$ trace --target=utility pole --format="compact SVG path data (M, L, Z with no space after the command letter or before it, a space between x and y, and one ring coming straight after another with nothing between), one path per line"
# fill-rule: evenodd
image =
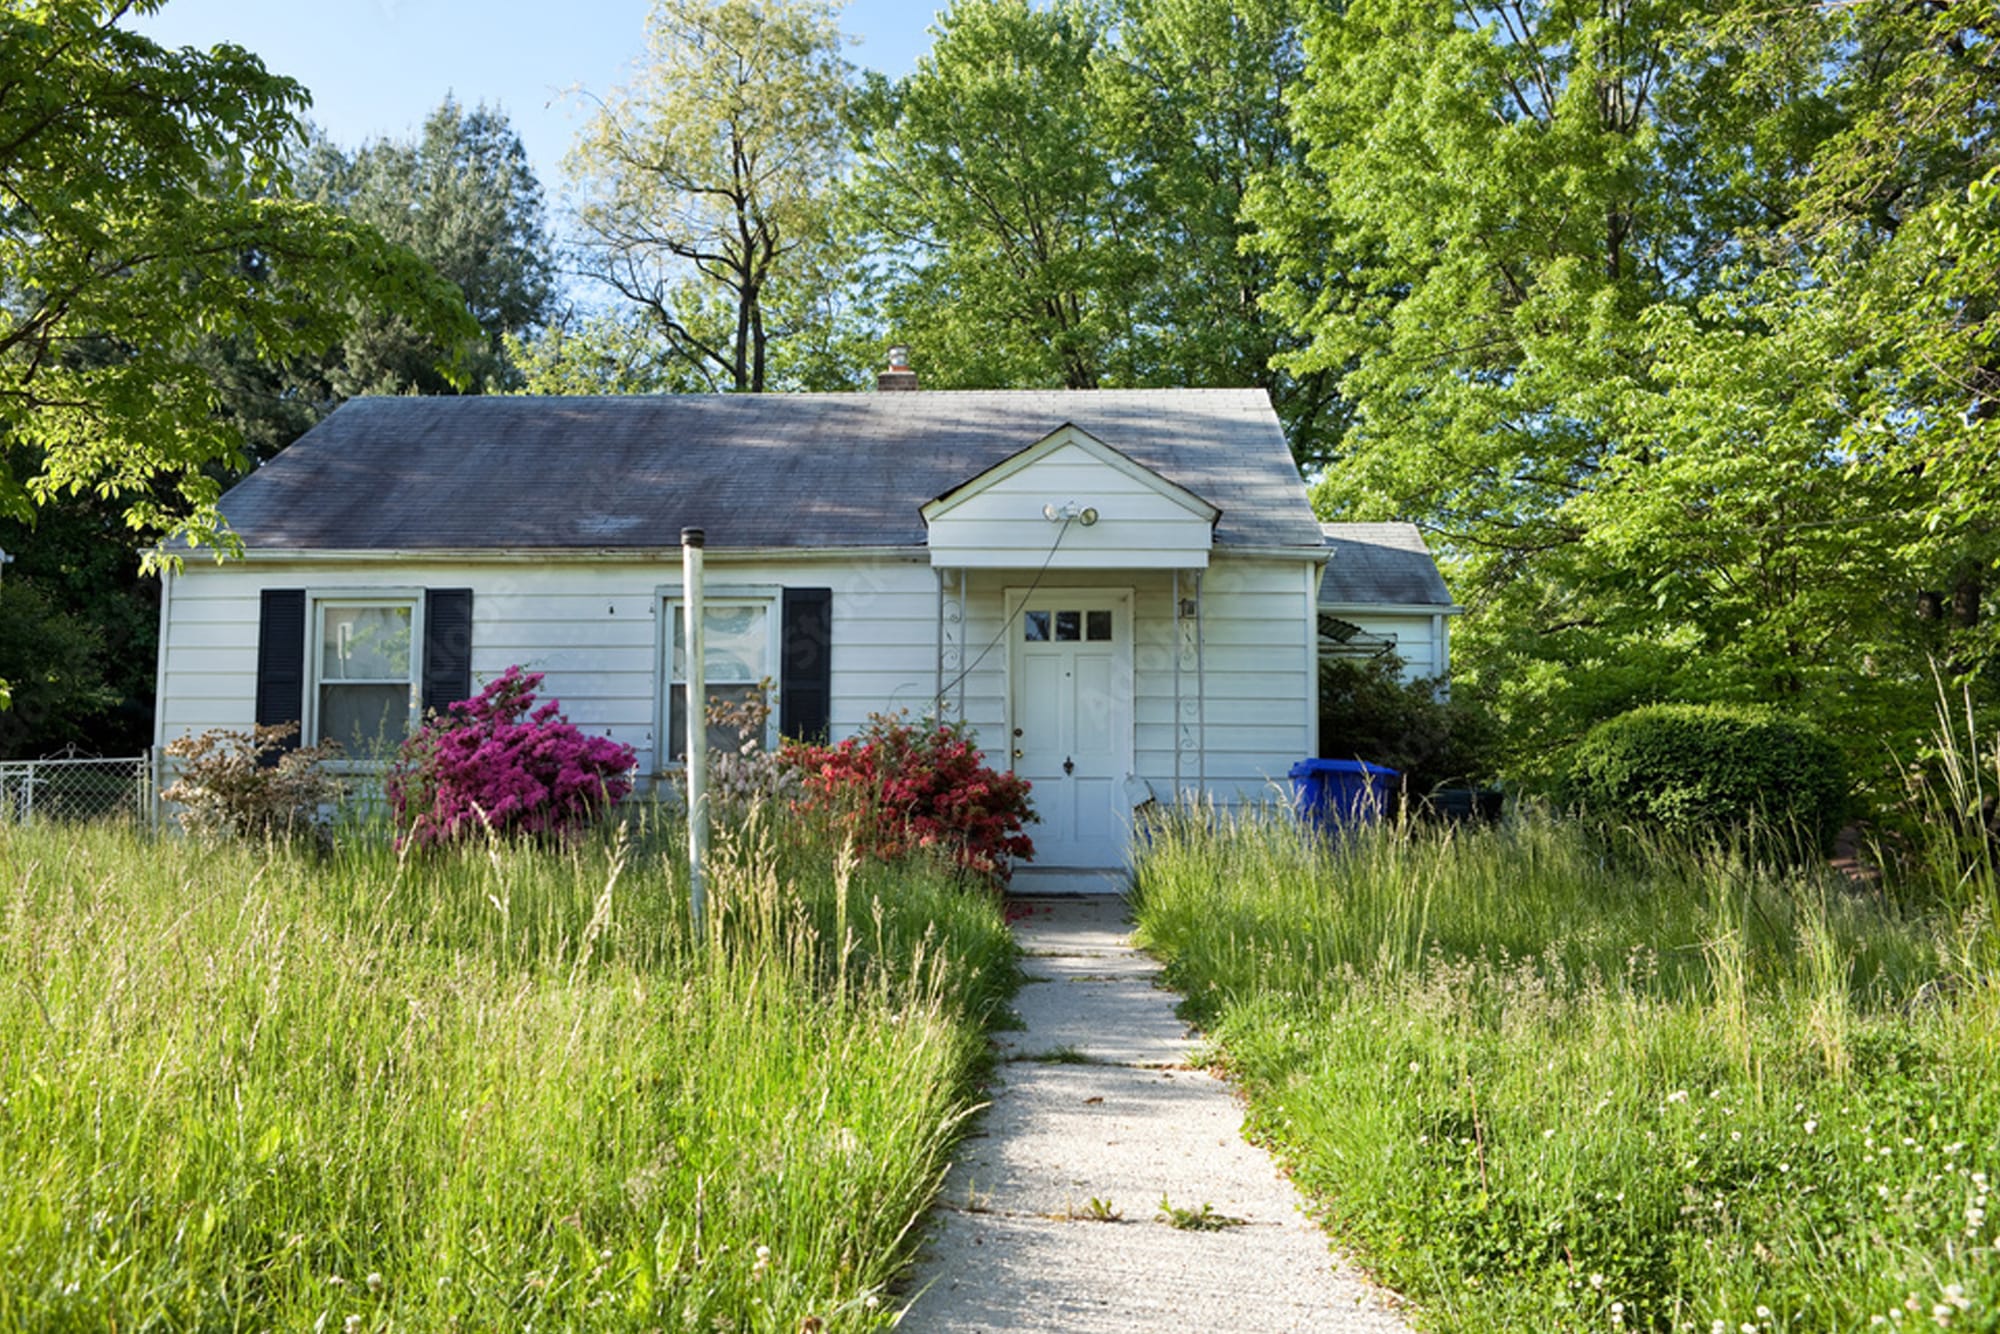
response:
M707 840L707 725L705 713L704 553L705 533L701 528L683 528L681 535L683 554L683 608L686 655L684 699L691 916L697 945L703 940L705 909L704 863Z

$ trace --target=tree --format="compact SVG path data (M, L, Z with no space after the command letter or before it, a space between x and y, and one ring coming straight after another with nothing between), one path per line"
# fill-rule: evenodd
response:
M934 46L909 76L894 85L874 77L856 113L860 166L848 198L884 255L877 278L886 290L877 314L897 339L919 348L928 382L953 387L1054 386L1081 389L1133 382L1128 330L1146 256L1135 243L1136 213L1121 185L1118 150L1106 134L1092 86L1093 61L1109 38L1107 14L1091 0L1057 0L1043 8L1021 0L961 0L938 21Z
M1288 364L1335 375L1356 419L1316 497L1329 514L1416 518L1441 535L1470 615L1455 643L1507 718L1517 769L1531 773L1597 719L1658 699L1768 701L1820 720L1875 772L1922 727L1931 688L1924 655L1943 646L1968 680L1984 661L1970 632L1994 554L1991 429L1984 420L2000 231L1981 174L1993 170L1992 17L1973 5L1797 6L1359 0L1319 6L1308 26L1308 80L1293 101L1306 169L1275 172L1252 193L1251 212L1282 276L1268 303L1311 340Z
M649 62L631 84L605 98L567 162L584 200L578 212L584 270L643 311L667 346L708 386L759 392L787 378L783 352L824 314L818 296L834 240L831 213L834 182L844 160L848 72L833 6L824 0L655 0L648 31Z
M369 227L286 194L285 147L296 135L305 91L237 47L171 51L118 26L124 16L158 8L154 0L18 0L0 12L0 512L23 520L58 496L92 493L118 502L133 529L210 543L227 541L214 508L221 480L210 468L237 457L242 435L215 410L215 387L200 350L205 338L235 339L271 360L312 355L345 333L353 309L371 305L401 311L417 325L449 338L464 318L455 296L422 262Z
M900 83L874 80L856 105L859 169L848 207L878 255L870 280L876 321L918 350L926 382L937 386L1259 386L1269 390L1302 466L1322 463L1345 422L1331 376L1320 369L1296 376L1275 360L1300 342L1287 324L1260 303L1275 274L1269 254L1246 248L1245 201L1255 180L1299 161L1284 98L1304 67L1295 0L1064 0L1042 7L1022 0L961 0L941 21L934 50Z
M519 336L547 320L554 296L554 246L547 229L542 193L518 137L504 114L482 105L468 111L447 95L414 141L377 140L347 158L329 145L320 144L307 160L313 195L422 257L440 276L456 285L479 332L471 346L441 349L400 315L361 311L333 376L336 394L455 391L437 367L457 357L465 391L487 392L516 386L520 377L504 356L505 337Z
M1121 0L1114 44L1100 48L1093 80L1103 122L1117 138L1140 250L1153 258L1143 269L1130 332L1135 383L1163 386L1257 386L1268 390L1302 470L1316 471L1328 461L1346 425L1347 411L1335 388L1337 377L1324 368L1293 375L1284 360L1303 340L1261 300L1278 280L1272 252L1247 244L1254 229L1245 207L1256 184L1281 172L1306 170L1284 100L1305 75L1298 0ZM1318 269L1314 282L1339 282L1339 275Z

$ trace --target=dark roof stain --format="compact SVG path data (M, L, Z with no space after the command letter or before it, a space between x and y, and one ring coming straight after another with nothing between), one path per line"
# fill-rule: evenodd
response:
M1070 423L1220 508L1217 545L1318 547L1321 536L1269 400L1262 390L1104 390L581 397L413 397L352 399L226 495L221 510L250 551L664 548L677 545L682 527L703 527L715 548L825 548L923 545L922 506Z
M1409 523L1321 523L1326 545L1334 551L1322 579L1319 602L1324 607L1380 605L1449 606L1454 602L1418 527Z

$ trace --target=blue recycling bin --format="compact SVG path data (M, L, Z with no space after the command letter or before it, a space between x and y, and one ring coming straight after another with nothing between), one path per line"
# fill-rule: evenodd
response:
M1401 773L1397 770L1359 760L1305 759L1292 766L1289 773L1294 789L1294 805L1302 820L1324 831L1372 822L1390 808Z

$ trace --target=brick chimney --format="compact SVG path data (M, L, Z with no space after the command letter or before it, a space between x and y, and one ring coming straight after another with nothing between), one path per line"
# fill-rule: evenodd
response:
M910 369L908 362L908 347L896 344L888 349L888 368L877 375L877 392L916 391L919 387L917 374Z

